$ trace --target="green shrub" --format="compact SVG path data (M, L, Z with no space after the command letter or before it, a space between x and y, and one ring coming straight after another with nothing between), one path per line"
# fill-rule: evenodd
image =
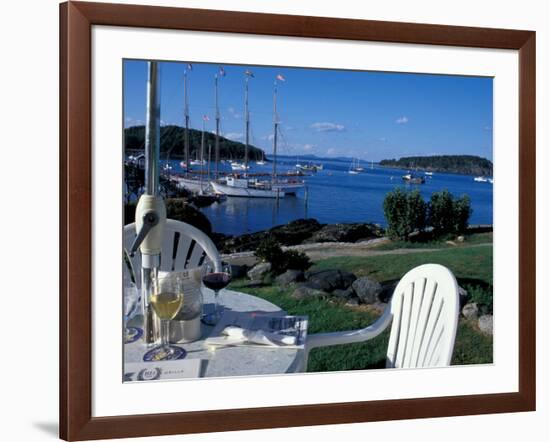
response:
M281 259L283 254L283 251L280 245L274 238L268 237L260 242L255 251L255 256L261 260L267 262L273 263Z
M276 275L283 273L288 269L306 271L312 264L309 258L305 253L293 250L289 250L283 251L279 243L273 238L270 237L263 240L258 246L255 252L256 257L257 257L263 261L271 263L272 269L272 273Z
M396 239L408 240L410 234L416 231L420 231L425 228L426 218L426 204L422 198L418 190L411 191L407 191L397 188L386 195L383 205L385 217L388 225L387 229L387 233L391 238Z
M465 195L460 198L454 198L452 194L447 190L433 193L430 200L428 212L428 222L433 228L435 233L441 235L450 233L455 234L463 232L467 229L468 221L472 211L469 197Z
M289 270L287 269L305 271L311 267L312 263L309 257L304 253L299 251L293 250L288 250L284 252L283 263L284 271Z
M455 232L459 233L464 232L467 230L469 223L469 219L473 211L471 207L471 203L470 199L467 195L463 195L463 196L454 200L455 226L454 224Z

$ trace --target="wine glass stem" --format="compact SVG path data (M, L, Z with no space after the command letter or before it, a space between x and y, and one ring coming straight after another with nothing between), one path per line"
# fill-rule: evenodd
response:
M161 344L162 348L167 349L169 348L169 321L167 320L161 320Z
M219 296L219 290L215 290L214 293L214 314L216 317L220 315L221 311L220 313Z

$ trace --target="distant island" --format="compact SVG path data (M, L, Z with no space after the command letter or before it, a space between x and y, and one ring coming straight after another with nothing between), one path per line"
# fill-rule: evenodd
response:
M160 155L163 160L168 156L173 159L184 159L184 128L176 125L167 125L161 127L160 142ZM124 142L126 154L134 154L144 149L145 131L145 125L129 127L124 130ZM245 147L243 143L227 139L220 135L220 159L239 160L243 160ZM200 157L201 137L201 131L196 129L189 129L190 154L191 160ZM208 146L211 145L211 157L214 161L215 135L210 132L205 132L205 160L208 155ZM262 159L263 151L255 146L249 145L249 160L253 161Z
M442 172L483 176L492 176L493 172L493 164L490 160L478 156L468 155L438 155L434 156L421 156L403 157L399 159L385 159L379 162L380 166L434 172Z

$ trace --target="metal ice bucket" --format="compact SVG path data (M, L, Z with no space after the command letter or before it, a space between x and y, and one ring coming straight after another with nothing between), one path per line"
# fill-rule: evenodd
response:
M202 306L201 283L201 268L196 268L179 272L183 280L184 292L184 299L183 306L174 319L170 321L169 328L169 339L171 343L185 343L195 341L201 339L201 322Z

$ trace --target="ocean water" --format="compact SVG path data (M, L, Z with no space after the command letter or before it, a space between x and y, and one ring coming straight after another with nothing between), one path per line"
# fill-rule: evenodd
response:
M427 201L433 192L446 189L456 196L467 194L470 198L473 211L470 224L493 224L493 185L489 183L479 183L474 181L472 176L466 175L435 173L432 178L426 177L426 184L416 186L404 184L400 177L408 171L397 169L383 168L363 162L364 172L356 175L348 174L350 163L338 160L315 161L324 165L325 169L305 178L308 191L302 190L294 197L285 197L277 201L273 199L229 198L222 202L214 204L201 210L210 220L216 232L236 235L264 230L297 219L307 217L316 219L322 223L374 222L384 225L383 202L385 195L396 187L406 188L418 188ZM294 170L296 158L278 158L278 171ZM271 162L261 167L252 162L251 172L270 172L272 167ZM178 171L179 166L173 161L174 171Z

